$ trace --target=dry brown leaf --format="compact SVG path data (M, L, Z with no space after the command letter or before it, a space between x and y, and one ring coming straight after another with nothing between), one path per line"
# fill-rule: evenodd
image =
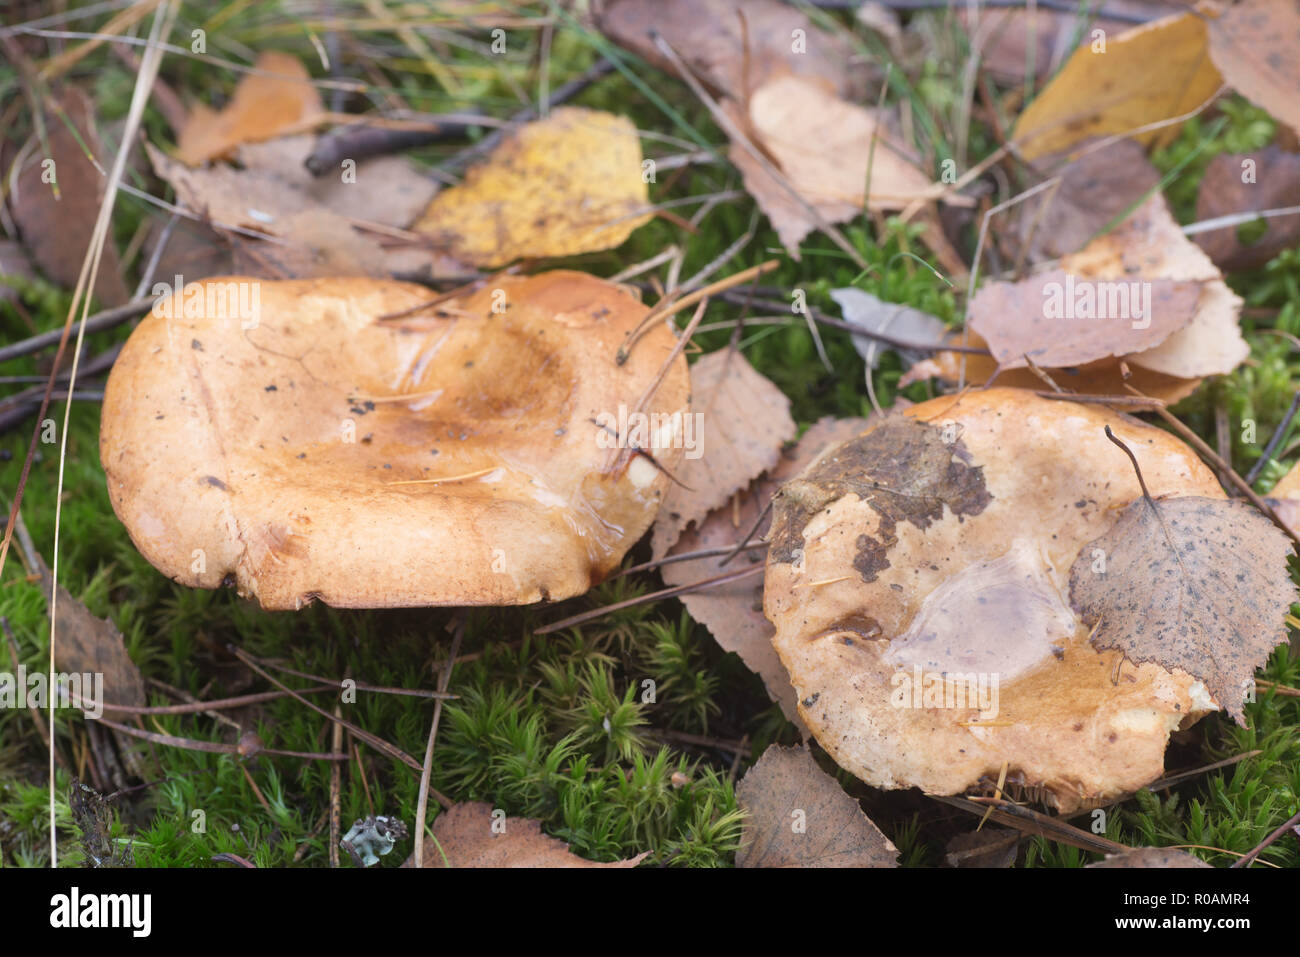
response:
M1300 6L1290 0L1244 0L1230 8L1209 25L1210 53L1215 64L1233 88L1300 134L1300 29Z
M193 169L168 158L150 145L146 149L157 174L172 185L180 202L220 227L239 227L267 233L284 241L262 243L261 257L279 268L274 274L281 278L346 275L386 275L393 271L393 260L370 234L356 229L340 209L371 201L374 222L383 222L410 210L409 198L419 189L411 179L391 189L377 186L383 175L364 162L358 166L356 183L341 184L331 178L315 181L294 159L310 150L310 137L295 137L291 143L275 141L248 155L254 162L244 170L222 164ZM425 204L434 191L431 187L418 199ZM194 280L204 276L186 271L185 279Z
M1185 379L1154 372L1135 365L1129 367L1130 377L1125 379L1115 359L1104 359L1081 367L1047 370L1054 382L1064 391L1088 395L1127 395L1126 383L1146 395L1173 404L1193 393L1202 380L1198 378ZM1026 368L1010 369L999 372L997 361L990 356L966 353L964 382L973 385L985 385L996 375L997 386L1050 392L1050 386ZM929 364L915 366L913 380L931 375L949 383L961 382L962 354L954 352L935 353ZM948 342L986 349L988 345L976 332L970 332L964 340L960 332L950 333Z
M706 627L723 650L736 653L748 668L762 678L768 693L805 738L809 735L798 711L789 676L771 643L774 629L762 612L762 578L744 578L680 597L693 619ZM859 434L870 426L870 419L824 419L811 426L795 446L783 453L770 475L755 480L746 492L740 495L738 508L728 506L713 511L701 524L685 531L669 555L734 545L752 527L760 510L781 483L799 472L825 448ZM662 566L663 582L674 587L763 562L762 550L741 553L725 566L719 565L725 556L697 559ZM754 540L767 534L764 526L755 531Z
M142 707L146 702L142 675L126 650L122 634L110 620L97 617L60 584L57 588L56 614L55 669L61 673L83 675L102 675L102 700L87 703L87 708L108 703ZM35 556L42 589L48 605L51 596L52 574L40 556ZM102 715L111 720L128 720L131 714L104 708ZM83 682L81 695L89 695L93 684L89 687Z
M454 805L441 813L433 823L433 840L425 839L423 867L429 868L633 868L648 856L647 851L632 858L609 863L591 861L575 855L564 842L541 832L540 822L531 819L505 816L486 802L468 802ZM403 866L411 867L410 859Z
M1213 868L1211 865L1187 852L1170 848L1143 847L1108 856L1103 860L1086 866L1090 868Z
M1295 205L1300 194L1300 156L1271 145L1253 154L1220 154L1209 162L1199 188L1195 219L1203 221L1237 213L1265 210ZM1266 230L1248 245L1239 238L1239 226L1233 225L1197 234L1193 239L1222 270L1231 271L1259 268L1283 250L1300 244L1300 215L1264 219Z
M997 828L987 828L955 835L946 846L945 863L954 868L1006 868L1014 865L1022 835L1019 831Z
M78 90L68 89L59 101L76 134L58 116L47 117L49 156L42 155L38 141L27 153L9 200L24 244L40 271L55 284L68 288L76 286L104 194L105 172L111 161L95 131L89 99ZM104 306L121 305L130 295L122 278L118 256L110 237L104 248L93 293ZM83 142L95 162L82 149ZM52 175L56 183L45 182Z
M1016 235L1021 243L1027 243L1026 256L1030 263L1054 259L1077 252L1112 222L1159 187L1160 174L1148 160L1144 150L1133 140L1123 139L1081 153L1071 151L1060 166L1054 166L1050 160L1041 161L1037 166L1048 173L1062 177L1060 183L1046 193L1042 200L1020 204L1007 211L1014 217ZM1080 144L1081 149L1094 144Z
M732 120L749 133L755 145L769 154L795 191L829 223L843 222L861 213L871 165L869 206L873 210L899 210L930 188L930 178L905 157L874 112L838 98L813 81L793 76L778 76L754 91L746 115L736 103L723 104ZM818 225L805 209L742 145L733 143L728 156L741 172L747 189L767 216L793 258L798 259L798 244Z
M441 191L412 229L432 237L436 244L458 259L483 267L501 266L520 258L563 257L620 246L634 230L650 220L648 185L643 177L641 148L636 128L624 117L589 109L564 107L553 110L547 118L523 125L496 148L484 162L470 169L460 185Z
M705 355L691 366L692 413L695 450L689 449L675 476L682 485L672 485L657 516L652 541L652 556L659 559L674 545L684 528L703 519L713 509L719 508L753 479L776 465L783 444L795 436L797 428L789 413L790 400L764 376L754 370L740 351L727 348Z
M1082 547L1070 571L1070 602L1088 624L1097 623L1090 642L1099 650L1118 649L1133 663L1155 662L1168 670L1179 669L1201 680L1215 701L1244 726L1243 704L1256 668L1263 666L1274 647L1288 639L1283 620L1298 595L1285 560L1292 551L1288 538L1252 506L1237 500L1220 500L1191 496L1152 500L1142 496L1124 509L1110 531Z
M1024 158L1033 159L1064 151L1092 136L1131 135L1145 146L1168 143L1177 135L1179 123L1141 134L1133 132L1138 128L1191 112L1212 96L1223 82L1209 55L1207 31L1202 19L1190 12L1157 20L1104 38L1105 52L1095 52L1091 38L1080 46L1044 90L1022 113L1012 132Z
M1286 525L1294 531L1300 534L1300 465L1292 467L1283 478L1276 483L1268 494L1266 500Z
M225 108L217 112L202 104L195 105L178 137L177 156L183 162L192 166L230 156L238 145L270 139L288 133L300 132L324 114L324 107L303 63L291 54L269 51L259 55L254 65L255 72L244 75L236 86L230 101Z
M1128 279L1198 281L1204 286L1194 319L1155 347L1126 357L1130 364L1178 378L1189 379L1228 373L1248 357L1250 349L1241 334L1238 322L1242 301L1223 281L1218 270L1200 248L1183 234L1162 195L1154 194L1124 221L1077 253L1060 261L1061 269L1089 279Z
M736 787L737 800L747 813L743 834L743 845L736 858L736 867L857 867L888 868L897 867L898 850L863 812L859 804L817 765L806 747L784 748L776 745L769 747Z
M1165 280L1091 281L1074 277L1063 270L1054 270L1017 282L996 282L985 285L970 303L968 320L972 329L986 341L996 360L1008 369L1027 365L1026 355L1036 366L1049 368L1068 367L1151 349L1193 320L1202 291L1200 283ZM1082 313L1075 316L1062 315L1063 308ZM1078 301L1086 294L1088 302Z
M598 13L598 26L607 36L670 73L674 72L653 41L653 32L658 32L701 80L716 92L743 102L751 92L772 76L786 72L809 79L842 95L856 97L865 92L865 68L846 39L818 28L800 10L775 0L653 0L613 0L602 5ZM802 52L797 48L802 35Z

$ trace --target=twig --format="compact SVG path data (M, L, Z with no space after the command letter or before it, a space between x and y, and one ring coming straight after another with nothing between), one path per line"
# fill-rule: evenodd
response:
M1132 848L1069 825L1060 820L1003 799L953 797L938 795L928 795L934 800L968 812L982 818L987 814L996 821L1033 836L1038 836L1100 854L1114 854L1128 851Z
M97 722L125 734L162 745L212 753L239 754L238 745L192 739L144 730L121 724L101 717ZM348 760L348 754L316 753L265 748L259 753L275 756L298 758L309 760L342 761Z
M714 576L710 578L665 589L570 617L534 630L533 635L547 634L602 617L607 614L630 607L700 590L730 581L764 572L764 567L760 566Z
M155 301L155 297L150 296L133 300L123 305L99 312L80 322L74 322L68 329L74 334L84 327L86 333L93 333L112 328L149 310ZM0 348L0 363L26 356L60 344L65 331L61 328L36 335Z
M702 549L666 556L659 559L628 567L611 576L606 580L611 580L631 574L661 567L667 565L687 561L730 554L735 548L739 547L741 551L766 548L770 544L766 539L754 542L742 543L738 546L727 546Z

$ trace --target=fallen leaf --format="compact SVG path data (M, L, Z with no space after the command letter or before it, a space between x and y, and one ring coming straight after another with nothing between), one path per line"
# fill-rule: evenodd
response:
M122 634L110 620L97 617L65 588L60 584L57 588L56 615L55 668L58 673L102 676L102 699L89 705L108 703L142 707L146 702L142 675L126 650ZM37 571L48 606L54 581L51 571L40 556L36 554ZM102 716L115 721L130 720L131 714L104 708ZM81 694L88 697L90 692L83 681Z
M1210 54L1214 63L1234 89L1287 125L1296 133L1300 133L1300 99L1296 92L1300 87L1300 6L1286 0L1245 0L1227 9L1220 17L1209 21Z
M1187 852L1170 848L1143 847L1129 850L1117 854L1109 855L1103 860L1087 865L1090 868L1212 868L1213 866Z
M425 839L423 867L432 868L631 868L642 862L649 854L644 852L632 858L609 863L591 861L575 855L564 842L542 833L540 821L524 818L499 816L491 804L480 802L457 803L440 814L433 823L433 839ZM410 867L412 862L409 858L403 866Z
M1046 192L1041 202L1028 202L1014 206L1014 232L1025 247L1026 259L1031 263L1055 259L1077 252L1105 228L1159 187L1160 175L1147 158L1144 149L1132 140L1122 139L1084 151L1071 151L1057 167L1046 158L1036 165L1048 175L1060 176L1060 183ZM1095 146L1086 142L1079 149Z
M624 117L589 109L564 107L553 110L547 118L523 125L496 148L484 162L470 169L460 185L441 191L412 228L433 238L435 243L457 259L483 267L497 267L522 258L560 257L613 248L623 243L634 230L650 220L648 185L643 178L641 149L636 128Z
M1113 230L1091 243L1081 251L1060 261L1061 269L1089 279L1125 279L1201 281L1203 289L1194 318L1158 346L1126 357L1128 362L1165 375L1188 379L1229 373L1249 356L1249 347L1242 336L1238 323L1242 301L1223 281L1219 271L1201 249L1184 235L1161 194L1154 194Z
M675 71L652 40L657 31L711 90L744 103L750 93L776 74L789 73L815 81L827 89L846 96L860 96L865 91L866 67L845 38L820 29L795 7L771 0L652 0L616 0L602 4L598 12L598 27L611 39L671 74Z
M1300 534L1300 465L1292 467L1273 487L1266 497L1266 500L1286 525L1294 531Z
M1300 154L1287 152L1276 146L1269 146L1254 154L1219 154L1208 164L1199 187L1196 214L1198 222L1238 213L1258 211L1295 205L1300 194ZM1260 268L1284 249L1300 245L1300 214L1257 221L1265 225L1264 232L1248 244L1242 242L1239 232L1243 226L1234 225L1196 234L1194 240L1221 270L1234 271Z
M259 143L241 145L237 151L239 164L244 170L270 174L331 211L354 220L405 229L422 213L439 189L439 184L402 156L379 156L358 161L348 180L341 173L313 176L303 164L314 149L319 137L309 134L282 137Z
M1111 135L1130 136L1145 146L1162 145L1176 137L1181 124L1172 124L1140 134L1138 128L1191 112L1211 97L1223 82L1210 59L1206 27L1200 16L1186 12L1135 27L1118 34L1082 44L1035 100L1021 114L1012 133L1023 157L1030 160L1064 151L1090 137ZM1097 49L1098 43L1104 43L1104 53Z
M844 320L870 331L887 334L898 339L916 343L941 344L947 331L947 326L936 317L905 305L886 302L865 291L849 287L831 290L830 296L840 305ZM888 344L854 335L852 343L869 368L876 368L880 354L887 351L896 351L908 367L929 354L906 349L896 349Z
M755 145L771 157L797 194L830 223L842 222L862 213L870 166L869 205L872 210L899 210L930 188L931 179L907 158L874 112L837 98L814 81L792 76L775 77L754 92L746 115L735 102L723 104L735 124L749 130ZM818 225L805 209L742 145L733 143L728 156L741 172L747 191L755 198L792 257L798 260L798 244Z
M1082 547L1070 571L1070 602L1088 624L1097 624L1090 640L1098 650L1119 649L1132 663L1155 662L1168 670L1180 669L1202 681L1215 701L1244 727L1243 703L1255 670L1264 664L1273 648L1287 639L1283 618L1298 595L1285 561L1292 550L1288 538L1252 506L1240 501L1188 496L1154 500L1140 497L1122 511L1110 531ZM1098 551L1104 555L1104 571L1097 571Z
M59 100L69 124L54 115L47 119L49 156L42 155L39 144L27 153L9 200L25 246L43 275L56 284L69 289L76 286L104 194L105 172L111 162L95 131L90 101L77 89L68 89ZM93 293L100 303L109 307L123 304L129 297L110 232L100 262ZM45 181L52 174L56 183Z
M723 650L736 653L748 668L760 676L769 694L805 738L810 736L798 713L794 691L787 672L771 643L775 630L762 612L763 583L761 578L746 578L680 596L692 618L706 627ZM825 448L863 433L872 420L824 418L809 428L794 447L785 451L770 474L756 479L745 492L738 495L738 508L724 507L711 512L703 522L683 532L670 556L698 550L734 546L756 521L762 507L782 483L798 473ZM661 575L666 585L683 585L763 562L763 551L757 550L740 554L725 566L720 565L725 555L690 560L661 566ZM756 541L766 534L766 526L759 527L753 536Z
M857 867L888 868L897 867L898 850L863 812L859 804L819 767L806 747L786 748L773 745L757 761L736 787L737 800L747 813L743 831L743 847L737 852L736 866L743 868L791 867Z
M702 519L713 509L720 507L737 491L746 487L752 479L776 465L783 444L794 436L798 428L789 413L790 400L764 376L754 370L740 351L727 348L703 356L691 366L692 421L700 424L692 428L693 436L683 436L683 442L693 442L694 451L688 445L685 459L674 475L681 484L672 484L656 517L652 542L652 556L659 559L672 547L685 527Z
M955 6L953 11L972 37L981 40L980 65L988 70L992 77L1006 84L1023 84L1027 73L1041 79L1055 74L1065 55L1080 43L1090 43L1092 29L1103 29L1107 35L1119 34L1132 25L1122 20L1093 16L1091 6L1081 6L1077 12L1061 12L1038 9L1005 9ZM1168 3L1106 3L1105 11L1149 12L1152 20L1169 13Z
M373 234L355 229L347 215L339 211L367 197L373 201L373 221L381 223L409 209L408 193L416 188L409 182L395 194L377 186L381 176L359 163L355 184L338 184L329 179L316 181L293 158L310 150L310 138L295 138L295 143L262 144L268 148L253 154L253 166L241 169L222 164L192 169L147 145L147 152L157 174L173 186L179 202L220 227L239 227L265 233L284 241L261 243L260 256L276 265L278 278L308 278L316 276L353 275L383 276L392 272L390 259ZM421 198L425 203L434 191L431 187ZM205 276L183 273L191 281Z
M176 153L181 162L194 166L219 158L229 158L240 144L270 139L287 133L300 132L324 114L324 108L318 92L310 82L310 75L300 60L289 54L269 50L259 55L251 73L245 74L237 84L228 105L218 113L203 104L196 104L179 134Z
M1157 346L1193 320L1202 291L1201 283L1138 279L1093 281L1057 269L1017 282L997 282L985 284L970 303L968 320L972 329L986 341L996 360L1008 369L1027 365L1026 355L1036 366L1050 368L1078 366L1104 358L1140 352Z

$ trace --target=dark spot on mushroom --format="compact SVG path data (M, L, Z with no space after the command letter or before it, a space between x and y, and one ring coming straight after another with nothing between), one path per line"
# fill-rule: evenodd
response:
M214 476L209 475L204 477L202 481L208 485L224 491L228 491L226 484L218 478Z
M191 348L199 351L203 351L203 347L200 341L196 338L191 340Z
M821 692L817 692L803 700L802 704L805 708L812 707L819 698Z
M277 391L277 385L273 384L265 386L264 391L268 392L272 392Z

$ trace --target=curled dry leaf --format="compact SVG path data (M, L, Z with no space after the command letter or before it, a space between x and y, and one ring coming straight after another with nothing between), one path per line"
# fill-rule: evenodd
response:
M106 169L110 161L95 131L89 99L78 90L67 89L59 101L64 114L47 119L49 156L42 155L39 144L25 152L9 201L24 244L40 271L54 283L69 289L76 285L104 195L105 177L96 163ZM104 248L93 293L103 306L121 305L130 295L122 278L119 260L110 236Z
M1082 548L1113 528L1115 507L1126 505L1141 492L1132 468L1102 433L1108 423L1134 448L1148 482L1185 495L1223 497L1215 478L1191 450L1167 433L1098 406L1044 399L1020 389L993 388L922 402L842 445L829 448L776 497L765 582L764 609L777 630L773 641L797 691L801 716L839 765L873 786L952 794L997 781L1000 773L1064 813L1132 792L1162 775L1168 734L1215 707L1199 680L1153 663L1127 667L1118 685L1111 679L1122 655L1089 644L1089 625L1071 608L1068 573Z
M820 769L806 747L785 748L777 745L769 747L736 787L737 800L747 813L736 863L741 868L787 867L896 868L898 850L832 777Z
M1209 56L1207 32L1203 20L1194 13L1181 13L1099 39L1105 50L1095 41L1083 43L1041 93L1021 114L1012 132L1023 156L1029 160L1064 151L1093 136L1132 136L1145 146L1167 144L1178 134L1179 124L1172 124L1144 133L1135 133L1139 128L1193 111L1211 97L1223 82Z
M1116 357L1154 348L1193 320L1202 291L1201 283L1158 280L1098 282L1080 278L1059 269L1016 282L996 282L984 285L969 306L969 324L987 343L995 359L1006 368L1018 368L1032 362L1039 367L1056 368L1082 365L1107 357Z
M232 157L234 149L241 144L271 139L284 134L301 132L324 115L324 107L303 63L291 54L269 51L259 55L254 65L254 71L243 76L236 86L229 103L219 113L202 104L195 105L178 137L177 156L184 163L194 166L216 159Z
M1300 156L1272 145L1253 154L1219 154L1207 166L1199 188L1196 215L1198 222L1242 212L1260 211L1296 205L1300 192ZM1282 250L1300 244L1300 214L1262 220L1265 230L1249 244L1240 239L1241 226L1234 225L1196 234L1194 240L1220 269L1232 271L1260 268Z
M752 91L777 74L788 73L814 81L841 96L859 96L865 91L865 67L845 38L820 29L800 10L776 0L611 0L600 5L597 15L599 27L609 38L672 74L673 68L654 43L653 34L658 31L698 77L715 92L744 103Z
M1231 6L1219 17L1209 21L1210 54L1214 63L1234 89L1300 134L1300 99L1296 96L1300 85L1300 6L1289 0L1245 0Z
M749 131L750 139L774 161L795 191L827 221L838 224L862 212L870 163L869 206L872 210L900 210L930 188L930 179L902 151L875 112L840 99L814 81L794 76L776 76L757 89L750 98L747 113L738 103L726 102L723 107L738 126ZM798 243L818 226L806 210L741 144L733 143L728 156L741 172L747 191L754 197L793 258L798 259Z
M703 519L710 511L724 505L734 493L746 487L750 481L776 464L783 444L795 435L796 426L789 413L790 400L769 380L754 370L741 352L727 348L702 357L690 367L692 420L684 423L690 434L680 437L686 455L675 476L681 484L671 485L654 525L652 555L661 558L676 541L684 528Z
M424 868L633 868L648 856L647 851L632 858L609 863L591 861L575 855L564 842L541 832L540 822L528 818L504 817L488 803L468 802L454 805L441 813L433 823L433 840L424 841ZM411 867L410 859L403 866Z
M1244 727L1243 705L1257 668L1264 665L1273 648L1288 639L1283 619L1298 595L1285 561L1292 552L1290 540L1254 507L1242 501L1189 496L1154 500L1141 496L1121 512L1112 529L1082 548L1070 571L1071 604L1089 625L1096 625L1090 641L1100 650L1118 649L1133 663L1155 662L1169 671L1178 669L1202 681L1217 703Z
M559 271L524 278L501 276L488 286L422 311L430 293L416 285L356 278L259 282L236 277L193 284L157 306L135 329L112 370L104 398L100 451L114 508L146 559L178 582L199 587L233 585L271 609L296 608L315 599L340 607L513 604L560 599L584 592L612 569L651 523L669 479L643 456L628 456L607 473L609 436L591 421L602 411L634 406L664 369L675 343L666 325L653 327L622 366L613 361L617 348L649 311L621 287L580 273ZM685 415L689 409L687 362L678 355L645 408L646 415ZM665 469L676 469L681 449L655 451ZM379 317L407 311L413 314L400 324Z
M770 696L805 738L810 734L799 715L789 676L772 645L774 629L762 612L763 590L761 579L745 578L680 596L692 618L706 627L723 650L736 653L749 669L760 676ZM859 434L869 426L869 419L823 419L813 425L794 446L784 451L771 474L754 479L745 492L737 494L736 507L726 506L712 511L702 523L684 531L670 555L705 549L732 547L749 531L779 484L798 473L823 449ZM749 551L736 556L725 566L720 565L726 555L696 559L662 566L662 579L670 586L688 584L763 561L762 551ZM752 539L759 540L767 533L765 525L756 531Z
M460 185L442 190L412 228L431 237L438 246L457 259L481 267L497 267L522 258L561 257L618 247L635 229L649 221L647 181L643 178L641 149L636 128L624 117L590 109L564 107L553 110L547 118L523 125L499 145L484 162L470 169Z
M948 328L940 319L923 311L901 304L886 302L865 291L850 287L831 290L831 297L840 305L843 317L846 321L869 330L914 343L941 345ZM881 353L896 350L906 366L910 366L929 354L906 349L895 349L890 345L855 335L851 341L870 369L876 368Z
M1213 868L1211 865L1191 854L1184 851L1167 848L1143 847L1108 856L1103 860L1087 865L1090 868Z

